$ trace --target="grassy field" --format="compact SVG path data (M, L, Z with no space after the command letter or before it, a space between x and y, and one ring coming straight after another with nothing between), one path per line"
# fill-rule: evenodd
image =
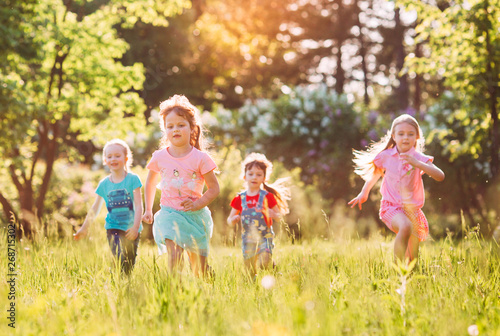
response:
M278 244L275 253L277 271L260 273L255 281L249 280L242 271L242 258L239 248L213 247L209 260L216 272L213 283L194 278L186 266L180 279L168 276L165 258L159 258L155 246L144 243L140 246L138 263L131 277L122 276L111 267L110 251L104 236L81 242L40 240L35 243L17 242L17 275L15 283L16 334L23 335L409 335L500 335L500 256L498 244L481 240L473 233L459 244L448 240L429 242L422 245L420 263L410 272L392 264L392 241L376 238L371 240L317 241L298 245ZM9 306L8 292L4 279L0 295L3 308ZM0 335L12 334L12 330L4 316L0 326ZM7 275L7 259L1 257L2 273ZM7 252L6 239L2 239L2 249Z

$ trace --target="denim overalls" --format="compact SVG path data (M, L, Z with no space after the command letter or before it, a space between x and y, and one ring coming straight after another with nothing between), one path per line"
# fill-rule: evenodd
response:
M244 259L248 259L264 252L272 253L272 250L274 246L273 240L274 234L272 227L268 227L265 220L263 210L267 205L263 206L268 192L260 189L258 202L254 208L248 208L246 197L247 197L246 191L240 194L242 210L241 212L242 234L242 248Z

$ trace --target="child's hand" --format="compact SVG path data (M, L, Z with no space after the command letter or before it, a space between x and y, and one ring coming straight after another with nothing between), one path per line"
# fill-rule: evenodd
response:
M88 231L88 227L84 225L73 235L73 239L75 240L79 240L87 236Z
M281 213L278 211L272 210L274 209L269 209L269 214L270 218L271 218L278 221L281 219Z
M180 204L184 209L186 211L196 211L200 209L196 199L194 200L190 198L188 198L180 203Z
M132 241L136 240L138 236L139 233L138 232L139 228L134 226L133 227L125 231L126 233L125 237L129 240Z
M153 221L153 215L151 210L146 210L144 213L143 218L142 216L142 221L148 224L151 224Z
M230 225L233 226L235 226L233 225L241 220L241 216L238 214L236 215L235 215L231 217L230 218Z
M352 208L356 206L356 204L358 204L360 211L362 208L362 203L366 202L367 198L368 198L368 194L365 194L361 192L361 193L349 202L347 203L352 206L350 207Z
M404 154L400 154L400 158L403 162L403 164L409 164L414 167L417 167L417 169L420 162L414 157L410 155L403 153Z

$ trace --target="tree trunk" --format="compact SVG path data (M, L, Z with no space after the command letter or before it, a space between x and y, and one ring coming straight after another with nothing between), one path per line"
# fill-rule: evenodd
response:
M363 74L364 91L363 100L365 106L368 106L370 102L370 98L368 94L369 81L368 78L368 70L366 61L367 51L366 40L365 42L364 36L362 32L362 24L358 13L356 16L356 23L360 30L359 40L360 46L359 54L361 57L361 67ZM359 0L356 0L355 6L360 13L362 12L359 8Z
M59 138L60 129L59 124L60 123L56 122L52 125L53 139L48 141L48 145L46 151L46 166L42 184L39 190L38 197L36 202L37 216L39 219L43 216L45 208L45 204L44 203L46 194L48 190L53 170L53 166L57 157L58 149L57 139Z
M7 219L7 221L11 221L13 215L14 218L18 218L18 216L17 214L10 203L3 195L0 190L0 204L2 204L2 206L5 216Z
M420 74L417 73L414 80L414 84L415 90L414 94L413 105L416 111L420 111L421 105L421 78ZM418 58L422 57L421 47L422 45L421 43L417 43L415 49L415 57Z
M488 101L490 113L493 123L491 131L491 172L493 179L496 179L499 172L499 152L500 148L499 139L499 124L497 107L498 93L498 85L497 81L499 72L498 69L493 69L491 64L495 64L498 68L498 60L495 60L495 54L491 42L490 30L486 29L486 47L487 51L486 74L489 97ZM485 0L485 13L488 13L489 2Z
M340 30L342 31L337 32L337 45L338 51L336 56L337 60L337 64L335 76L336 80L335 86L335 90L339 95L344 93L345 77L345 71L342 66L342 47L346 39L348 33L344 30ZM338 14L339 20L338 27L349 27L349 20L348 15L350 10L344 6L340 5L338 10Z
M396 67L398 75L403 68L406 55L404 44L404 40L405 28L401 22L400 13L400 9L396 7L395 11L395 15L394 19L395 23L395 32L397 36L395 48L396 54ZM407 74L398 77L399 81L399 85L396 90L399 108L401 110L405 110L408 108L409 96L408 78Z

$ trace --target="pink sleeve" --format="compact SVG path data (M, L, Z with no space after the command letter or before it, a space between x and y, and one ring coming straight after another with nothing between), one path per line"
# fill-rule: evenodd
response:
M159 151L155 151L153 154L151 159L147 165L146 168L152 171L156 172L160 172L160 170L158 166L158 159L157 152Z
M382 152L378 153L374 159L373 162L376 167L380 169L384 168L383 167L383 164L385 160L384 161L385 157L384 152L383 150Z
M418 152L416 152L416 155L415 155L417 159L418 160L425 163L429 162L433 162L434 158L433 156L426 155L422 153ZM425 174L424 171L420 171L421 176L422 175Z
M421 153L417 152L417 158L418 160L426 163L429 162L433 162L434 158L435 157L431 156Z
M208 154L204 153L203 154L202 159L200 165L200 171L202 175L204 175L217 168L217 166L213 160Z

